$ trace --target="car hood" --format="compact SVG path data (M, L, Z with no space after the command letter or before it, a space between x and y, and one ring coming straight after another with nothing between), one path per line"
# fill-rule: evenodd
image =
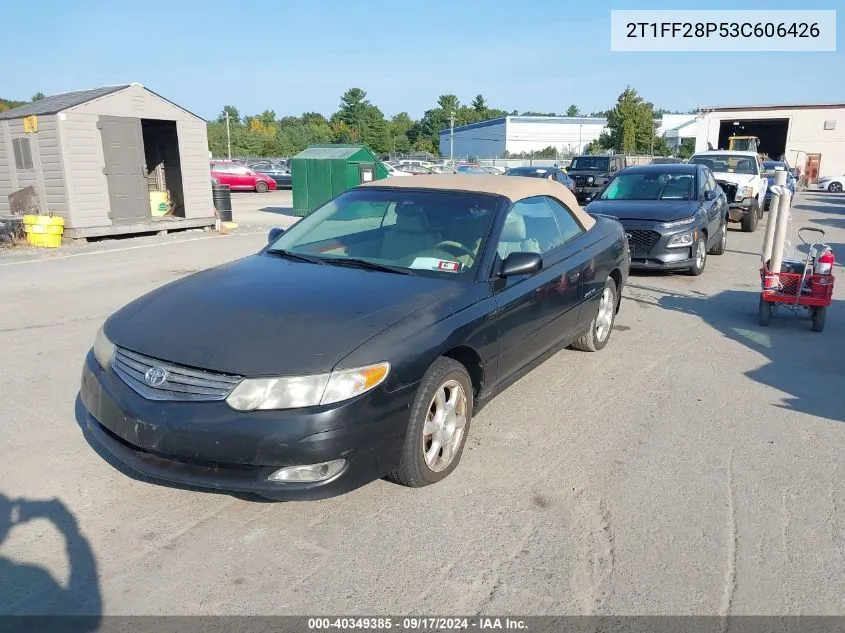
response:
M744 185L748 184L756 178L756 176L752 174L743 174L724 172L713 172L714 178L718 181L723 181L738 185Z
M460 297L463 284L454 280L398 274L300 262L259 254L186 277L156 290L132 302L111 316L105 324L106 335L117 345L156 358L201 369L247 376L304 374L328 372L352 350L421 308L436 309L440 300L455 301Z
M620 220L644 220L664 222L669 222L687 218L693 215L697 209L697 201L640 201L618 200L597 200L587 204L586 212L616 217Z

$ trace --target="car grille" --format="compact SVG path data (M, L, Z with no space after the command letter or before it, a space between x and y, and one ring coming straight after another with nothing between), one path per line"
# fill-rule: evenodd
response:
M660 238L660 234L651 230L626 229L626 234L628 237L629 246L633 257L644 256L649 254Z
M590 186L594 185L594 182L589 182L588 181L589 176L577 175L573 177L576 186L581 187ZM595 182L595 177L592 178Z
M115 372L129 387L146 399L161 401L217 401L224 400L243 377L196 370L156 359L117 346L114 356L112 366ZM146 381L147 372L154 368L165 371L163 383L154 386Z
M723 181L717 181L717 182L724 192L729 202L733 202L735 198L737 190L737 185L735 184Z

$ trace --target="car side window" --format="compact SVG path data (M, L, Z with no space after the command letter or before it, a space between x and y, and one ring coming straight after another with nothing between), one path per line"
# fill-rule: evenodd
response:
M698 199L704 199L706 193L709 189L709 185L706 171L703 169L698 169Z
M545 200L557 224L562 236L563 243L567 242L584 232L584 230L577 221L573 215L570 209L561 202L553 198L546 197Z
M544 254L564 243L564 238L552 213L551 207L547 204L545 196L537 196L516 202L507 214L497 248L498 255L503 259L514 252L528 252Z
M705 170L708 180L708 187L712 190L718 190L718 184L715 179L712 172L708 169L709 170Z

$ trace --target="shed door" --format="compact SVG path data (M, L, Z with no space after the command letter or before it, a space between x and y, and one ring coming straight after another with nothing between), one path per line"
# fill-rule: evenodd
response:
M149 196L141 122L139 118L100 116L99 120L104 154L104 169L108 185L110 208L109 216L114 224L122 224L150 220Z

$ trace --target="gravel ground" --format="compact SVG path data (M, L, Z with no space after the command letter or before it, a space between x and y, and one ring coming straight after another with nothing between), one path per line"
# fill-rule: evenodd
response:
M101 242L47 253L22 250L0 254L0 387L4 396L0 420L0 613L74 610L112 614L503 614L845 614L845 495L841 465L845 439L845 277L839 264L840 283L823 333L811 332L808 320L785 314L765 329L757 326L758 254L762 235L730 231L727 254L710 258L703 277L652 274L631 276L611 344L597 355L563 350L498 397L475 419L461 467L439 485L412 491L381 480L340 498L308 503L265 503L141 482L119 471L92 450L81 431L77 394L81 363L99 325L115 309L171 279L252 253L263 244L267 226L284 222L288 191L236 199L235 219L242 226L236 234L192 233ZM794 224L822 226L840 258L845 258L845 197L805 192L796 199Z

